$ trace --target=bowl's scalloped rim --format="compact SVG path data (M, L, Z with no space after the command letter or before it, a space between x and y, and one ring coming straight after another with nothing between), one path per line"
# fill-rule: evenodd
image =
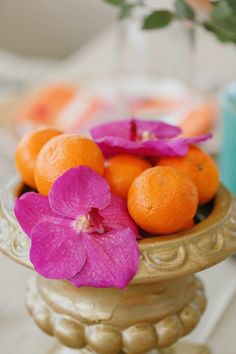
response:
M212 211L206 219L189 230L166 236L154 236L139 241L140 258L139 269L131 283L139 283L164 281L190 274L198 272L220 262L235 252L236 252L236 203L235 199L229 191L221 184L215 198L214 206ZM34 269L29 259L30 240L25 235L16 221L13 211L13 205L16 193L22 183L19 177L14 176L8 183L3 191L1 196L0 225L0 250L17 262L31 269Z

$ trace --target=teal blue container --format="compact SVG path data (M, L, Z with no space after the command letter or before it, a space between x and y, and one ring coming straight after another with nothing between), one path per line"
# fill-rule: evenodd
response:
M220 99L220 110L222 130L222 140L221 151L219 157L219 163L221 175L221 180L230 191L236 195L236 83L232 83L223 90Z

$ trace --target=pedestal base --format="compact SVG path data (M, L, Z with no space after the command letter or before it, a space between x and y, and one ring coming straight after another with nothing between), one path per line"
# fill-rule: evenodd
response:
M206 346L187 343L183 342L180 342L170 348L159 350L160 351L154 350L147 353L148 354L211 354L209 350ZM48 354L92 354L91 350L86 349L78 350L66 348L66 347L57 346L51 350Z
M39 327L48 334L55 336L62 345L56 349L55 354L87 354L91 353L110 354L133 353L138 354L181 354L175 349L162 350L165 348L170 348L182 337L191 332L198 322L205 308L206 300L201 282L193 275L160 283L141 284L131 285L122 291L116 289L76 288L67 282L52 281L35 276L30 282L27 297L27 307ZM185 354L191 354L189 347Z

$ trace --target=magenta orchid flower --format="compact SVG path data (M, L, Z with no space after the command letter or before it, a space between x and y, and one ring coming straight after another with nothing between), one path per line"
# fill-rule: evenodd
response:
M180 137L181 132L181 128L159 121L149 121L137 119L128 119L130 120L117 121L99 125L91 129L92 136L103 152L107 157L122 153L126 153L144 156L156 157L165 156L183 156L187 154L189 145L202 142L210 138L212 134L207 134L192 138L188 138Z
M22 229L31 240L30 259L37 272L48 279L67 279L77 287L84 286L125 288L137 272L139 256L137 241L138 235L137 227L128 214L126 203L117 196L111 195L108 184L105 179L87 167L82 166L68 170L63 176L58 178L52 187L48 197L32 192L26 193L16 200L14 210L17 219Z

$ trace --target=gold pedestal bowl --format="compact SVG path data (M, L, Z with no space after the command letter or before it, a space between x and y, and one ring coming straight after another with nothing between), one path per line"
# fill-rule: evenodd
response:
M163 237L150 237L139 241L140 257L140 263L138 272L126 290L89 288L89 287L76 288L66 281L56 281L48 280L36 275L30 280L27 295L27 306L30 313L40 328L49 335L54 335L60 344L50 353L65 354L88 353L111 354L125 353L130 354L156 353L181 354L204 354L209 353L206 347L180 343L175 344L179 339L192 331L198 323L205 308L206 302L203 285L194 274L222 261L236 251L236 202L230 193L221 185L211 209L204 220L196 225L190 230ZM29 253L30 241L21 230L12 211L14 200L21 186L21 182L15 178L8 185L4 191L2 198L0 224L0 250L17 262L29 268L34 269L29 259Z

